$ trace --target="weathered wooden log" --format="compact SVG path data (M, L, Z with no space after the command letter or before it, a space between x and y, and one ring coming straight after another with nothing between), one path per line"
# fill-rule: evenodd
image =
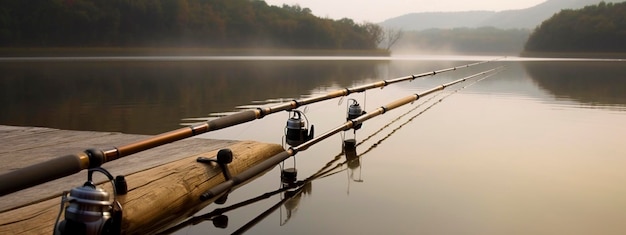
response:
M81 152L88 148L106 148L145 139L145 135L126 134L111 132L77 131L37 127L27 127L5 126L0 125L0 173L22 168L68 154ZM200 153L209 152L218 149L228 147L238 141L192 138L175 142L138 153L131 156L104 164L103 167L115 175L126 175L161 165ZM75 174L0 197L0 213L12 209L52 198L59 198L63 190L69 190L86 180L86 170Z
M123 216L122 229L124 234L146 234L157 230L188 217L212 202L212 200L202 202L198 199L202 193L225 180L218 164L196 163L197 156L210 157L216 156L217 150L198 154L148 169L125 175L129 190L127 194L117 198L123 206ZM6 211L0 213L0 234L51 234L53 230L55 221L60 210L61 197L55 197L43 201ZM282 146L274 144L268 144L249 141L243 141L227 146L233 153L233 161L229 166L231 174L235 175L248 168L282 151ZM108 192L112 192L110 183L104 183L100 185ZM84 182L77 182L73 187L80 186ZM63 188L58 191L68 190L71 188Z

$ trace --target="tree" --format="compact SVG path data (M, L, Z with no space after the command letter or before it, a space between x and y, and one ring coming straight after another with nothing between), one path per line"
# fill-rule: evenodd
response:
M386 28L379 39L379 44L382 42L383 45L386 50L390 50L397 41L402 37L404 33L401 29L391 28Z
M372 24L358 24L350 19L332 20L314 16L310 9L297 5L269 6L262 0L57 0L0 0L0 46L13 47L55 47L110 46L129 47L156 46L229 47L233 48L250 47L267 47L325 49L346 49L365 50L376 49L381 41L382 31L379 26Z
M541 24L530 36L525 46L525 51L546 52L626 52L626 16L626 2L618 3L608 3L601 2L600 4L588 6L582 9L576 10L563 10Z

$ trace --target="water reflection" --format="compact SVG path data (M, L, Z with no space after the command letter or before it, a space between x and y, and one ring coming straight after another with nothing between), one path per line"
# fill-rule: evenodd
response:
M321 179L335 175L339 173L347 171L349 175L348 182L348 195L349 193L349 182L363 182L359 174L358 179L354 177L354 171L361 170L361 157L366 153L357 154L357 141L354 139L346 139L342 145L342 152L326 164L315 173L301 180L297 180L297 167L293 157L294 164L292 168L286 168L285 163L281 164L281 185L279 189L267 192L255 197L224 207L214 209L210 212L192 217L183 222L158 233L159 234L170 234L175 233L189 226L197 225L204 222L211 221L214 227L223 229L228 227L228 217L226 213L243 208L270 198L280 194L280 200L234 231L233 234L241 234L247 231L265 219L277 210L279 214L279 226L285 226L296 214L303 198L312 194L312 182ZM341 163L336 162L343 159Z
M549 63L541 62L527 62L523 63L526 70L534 82L541 88L561 99L571 99L589 106L620 106L622 107L626 105L626 70L623 62L553 62Z
M281 220L281 226L287 223L288 221L295 212L303 195L308 195L312 193L312 185L311 181L298 181L300 182L295 182L291 185L283 185L279 189L262 194L258 196L232 205L227 207L218 208L208 213L192 217L181 223L159 232L158 234L171 234L187 227L199 224L207 221L211 221L214 227L223 229L228 228L228 216L224 214L234 210L239 209L272 197L276 195L282 195L281 200L273 206L268 209L243 226L235 233L239 234L253 226L260 221L264 219L270 214L280 207L282 207L286 210L287 216L284 220Z
M378 77L377 65L387 62L373 61L283 61L279 63L272 61L94 61L81 62L77 61L48 62L0 62L0 105L3 109L0 119L0 123L10 125L43 126L65 129L111 131L119 131L127 133L155 134L179 128L178 124L182 118L204 116L210 113L223 111L251 101L284 97L294 97L309 93L313 90L336 85L349 86L360 80Z
M361 162L356 150L357 143L355 139L349 139L344 141L343 149L347 164L348 172L348 176L349 182L353 181L358 183L364 182L361 176ZM355 176L356 171L358 171L358 176Z
M445 60L421 60L417 61L402 59L395 61L362 60L358 61L328 60L283 60L279 61L233 60L222 61L218 60L144 60L72 61L20 61L3 60L0 64L0 104L3 108L0 118L0 123L10 125L39 126L80 130L118 131L127 133L156 134L178 128L181 118L204 117L208 114L232 110L236 106L258 100L270 100L282 97L294 98L330 87L348 87L368 79L382 80L459 65L459 61ZM528 61L521 63L523 67L538 86L559 98L571 99L589 106L626 106L626 73L622 62L612 61ZM510 62L509 70L515 70L519 64ZM431 84L427 81L417 84L422 87ZM502 84L514 84L515 79ZM520 87L507 89L519 91ZM522 70L514 74L523 74ZM531 86L528 91L535 91Z
M277 210L280 210L280 226L287 224L290 219L294 216L303 197L312 193L312 181L320 177L324 177L324 175L319 175L315 177L310 177L304 180L298 182L294 173L293 178L287 178L283 177L282 183L280 188L276 190L264 193L260 195L227 207L217 208L210 212L190 218L183 222L158 233L159 234L172 234L186 227L196 225L203 222L212 221L214 227L223 229L228 228L228 216L224 214L234 210L239 209L270 198L276 195L281 195L281 200L255 217L232 234L240 234L245 232ZM283 209L286 212L283 219Z
M417 234L505 234L514 231L526 234L624 234L625 190L626 175L623 170L625 151L622 147L626 132L623 111L581 108L578 104L594 107L625 107L623 74L618 63L567 61L507 62L506 70L455 95L445 102L438 102L462 86L453 87L414 104L368 121L356 135L345 133L344 139L355 139L358 148L353 151L342 150L340 141L324 142L298 154L298 170L302 176L317 177L314 198L308 188L305 194L285 194L293 188L279 188L280 171L272 171L230 194L230 206L211 205L178 227L178 234L230 233L263 214L270 214L250 229L251 233L338 234ZM249 108L304 94L317 94L365 83L369 79L376 81L466 64L464 61L418 61L405 60L386 62L361 61L355 62L291 62L217 61L76 63L74 67L64 63L44 66L36 63L0 64L3 74L0 83L2 107L9 111L0 113L2 120L22 118L15 112L30 112L24 118L57 109L64 115L84 109L93 112L101 108L83 108L83 100L102 107L102 117L94 118L98 124L147 122L165 131L177 128L181 118L206 116L210 113L228 111L241 104L254 103ZM430 88L481 71L486 67L443 74L368 92L367 99L359 100L366 112L403 96ZM211 133L203 138L251 139L266 142L280 143L285 124L285 115L272 115L256 121ZM345 122L345 107L335 100L310 106L307 114L320 133ZM226 210L255 196L267 197L235 210ZM567 109L557 108L563 103L560 98L576 105ZM38 110L32 111L9 106L11 102ZM110 93L119 109L107 107ZM74 122L83 117L71 114L65 122ZM123 115L118 114L120 106L128 108ZM108 88L113 85L135 89ZM50 96L50 102L36 101ZM116 124L110 124L116 128L127 128ZM111 72L115 67L121 72Z

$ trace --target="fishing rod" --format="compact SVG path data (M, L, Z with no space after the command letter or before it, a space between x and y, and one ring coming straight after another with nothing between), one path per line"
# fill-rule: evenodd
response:
M483 80L495 75L497 73L492 73L473 82L467 85L453 91L440 98L440 99L432 103L422 110L416 114L410 117L404 122L399 125L386 135L367 148L366 150L356 156L355 158L360 158L364 155L368 153L381 144L399 130L411 122L416 118L432 108L436 105L441 103L443 100L452 95ZM369 136L358 143L354 145L354 149L375 136L393 124L417 109L418 108L439 96L435 95L437 96L433 96L424 102L409 110L381 128ZM335 158L328 163L312 176L323 175L321 178L327 177L333 174L329 173L329 172L342 166L349 161L345 161L340 163L326 171L334 162L338 161L343 154L343 152L335 156Z
M306 150L313 145L336 134L350 129L370 119L383 114L398 107L414 102L420 98L444 89L449 86L465 81L469 79L494 72L502 67L491 69L469 76L438 86L423 92L414 94L394 101L371 112L350 120L339 126L317 137L311 139L297 146L293 147L273 156L262 162L244 171L228 180L217 185L201 195L200 199L204 201L210 199L228 191L240 184L271 168L290 157L295 155L300 151Z
M308 184L315 180L329 177L347 169L335 171L351 161L358 159L368 153L410 122L450 96L483 80L495 75L497 73L492 73L474 81L449 93L411 117L394 129L363 152L355 156L355 159L348 159L333 166L331 165L337 161L344 155L346 150L337 155L315 173L305 179L273 191L267 192L256 197L234 204L230 206L216 209L208 213L193 217L179 224L158 233L161 234L168 234L173 233L185 227L203 222L209 220L213 221L215 227L225 228L227 223L227 218L222 214L267 199L274 195L286 192L295 188L284 198L250 221L238 229L233 234L243 233L261 221L287 201L303 192L303 185ZM393 124L434 99L444 94L438 93L422 103L402 114L360 142L353 145L354 149L392 125Z
M285 203L303 192L304 185L309 184L318 179L326 178L341 172L347 169L339 169L343 166L354 160L359 159L381 144L399 130L430 109L441 102L448 97L483 80L495 75L498 72L487 75L468 84L446 94L440 93L417 105L390 122L360 142L353 145L354 149L375 136L385 129L434 99L440 97L442 97L429 105L424 109L412 116L395 128L388 134L352 159L346 156L348 159L333 166L332 164L340 159L340 157L346 154L345 149L315 173L303 180L297 181L291 185L280 188L232 205L227 207L217 208L210 212L205 214L193 217L179 224L158 233L160 234L171 234L185 227L203 222L209 220L213 221L214 226L222 228L226 228L227 219L224 213L267 199L275 195L290 191L282 199L238 229L232 234L240 234L247 231L264 219Z
M64 156L12 171L0 175L0 197L4 195L76 173L86 169L96 168L107 162L113 161L126 156L159 146L208 132L217 130L252 121L277 112L296 109L302 106L318 102L365 91L369 89L384 87L388 85L404 81L411 81L415 79L479 65L497 60L484 61L413 75L387 80L380 81L351 88L340 89L323 95L287 102L272 107L260 108L243 111L192 126L182 128L161 134L136 142L122 146L105 149L88 149L83 152Z
M260 222L288 201L296 197L303 192L303 184L308 184L315 180L325 178L336 174L342 171L332 172L351 161L356 159L349 159L329 169L327 169L335 159L334 159L321 169L304 180L298 182L300 186L298 187L275 204L232 233L233 234L242 234L246 232L251 228ZM396 128L390 133L369 148L364 152L355 156L358 159L380 144L392 135L398 130L434 106L440 103L448 97L470 86L496 74L496 73L489 74L467 85L453 91L428 106L423 110L413 116ZM421 104L416 107L399 116L398 118L392 121L392 123L407 115L423 105ZM433 96L424 103L426 103L438 96ZM355 148L365 141L355 145L351 148ZM383 129L389 127L387 124ZM380 131L375 132L379 133Z

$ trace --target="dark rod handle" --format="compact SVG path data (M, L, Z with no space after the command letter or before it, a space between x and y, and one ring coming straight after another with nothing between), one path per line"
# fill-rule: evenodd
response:
M0 175L0 196L2 196L36 185L67 176L78 172L89 167L89 159L85 153L78 153L80 154L62 156L45 162L40 163L16 170Z

